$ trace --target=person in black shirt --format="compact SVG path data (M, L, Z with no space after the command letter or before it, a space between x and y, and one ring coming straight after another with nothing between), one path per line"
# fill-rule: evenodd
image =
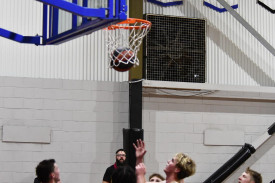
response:
M127 165L123 166L120 166L116 169L115 170L112 176L112 178L111 182L114 183L137 183L137 179L136 177L135 170L129 166Z
M121 149L118 149L116 152L116 162L112 165L106 169L105 174L104 174L102 183L111 183L112 176L114 172L118 167L123 166L126 164L126 154L125 150Z

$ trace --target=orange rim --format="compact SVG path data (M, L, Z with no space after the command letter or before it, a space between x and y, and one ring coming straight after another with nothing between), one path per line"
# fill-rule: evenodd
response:
M112 25L108 26L107 30L122 29L143 29L147 28L151 26L151 22L146 20L133 18L128 18L128 19L114 25ZM135 26L119 25L122 24L132 24L136 23L137 22L144 23L140 26Z

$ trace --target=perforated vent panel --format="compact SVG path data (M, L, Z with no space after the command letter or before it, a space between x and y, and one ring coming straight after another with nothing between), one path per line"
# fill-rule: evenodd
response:
M147 14L145 18L153 24L151 30L148 34L146 40L144 41L145 45L144 58L145 62L144 67L144 76L148 80L173 81L203 83L205 82L205 62L206 58L205 56L206 52L205 33L206 21L202 19L195 19L179 17Z

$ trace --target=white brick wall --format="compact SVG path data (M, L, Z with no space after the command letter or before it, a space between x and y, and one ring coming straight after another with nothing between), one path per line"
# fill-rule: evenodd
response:
M243 132L245 143L251 143L267 131L267 129L275 120L275 103L271 100L254 100L230 99L233 92L219 92L219 99L210 97L206 98L202 97L183 97L167 96L149 95L145 93L143 99L143 126L148 149L145 161L147 166L147 176L156 172L165 175L163 171L167 160L171 158L176 152L184 152L190 155L196 161L197 167L197 173L193 176L186 179L186 182L193 183L201 183L237 152L242 146L218 145L220 144L207 146L203 144L205 130L214 129L220 131ZM273 136L235 173L224 182L228 183L237 182L237 178L241 173L248 166L262 173L263 177L263 182L268 182L274 179L275 171L275 160L274 156L275 152L275 136ZM243 91L243 96L247 97Z
M34 170L38 162L43 159L52 158L56 159L60 167L63 182L70 183L76 182L87 183L101 182L104 171L114 160L114 151L122 146L122 128L128 128L128 83L122 83L40 79L0 77L0 177L1 183L27 183L32 182L35 175ZM176 152L186 152L197 162L197 174L186 180L190 183L201 183L239 150L241 146L207 146L203 144L205 130L214 129L221 131L234 131L243 132L245 142L251 143L263 134L266 130L275 120L275 104L270 100L234 100L229 97L216 99L210 97L206 98L172 97L167 96L163 97L143 95L143 125L148 152L145 159L149 175L154 172L162 173L167 160L171 158ZM275 162L274 158L275 152L275 136L268 140L244 165L225 182L236 182L238 175L249 165L263 174L264 183L274 178L275 170ZM4 125L32 127L46 127L51 129L51 144L29 143L7 143L2 141L2 131ZM227 92L219 92L219 96L230 94Z
M60 167L62 182L71 183L75 182L86 183L101 182L105 168L114 162L114 151L123 146L122 128L128 128L128 83L84 81L78 81L46 79L16 78L14 77L0 77L0 143L0 183L32 183L35 176L35 166L43 159L55 158ZM14 127L42 127L50 128L51 132L51 140L49 144L39 143L8 143L2 141L2 128L6 125L10 125Z

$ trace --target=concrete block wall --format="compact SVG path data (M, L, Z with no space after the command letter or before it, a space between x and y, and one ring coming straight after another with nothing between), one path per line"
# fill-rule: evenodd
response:
M62 182L70 183L77 182L86 183L101 182L103 174L107 167L114 162L114 151L122 146L122 128L128 128L128 83L62 80L54 79L41 79L6 77L0 77L0 183L28 183L33 181L35 168L38 162L44 159L55 158L60 167ZM212 130L221 135L224 130L228 134L238 134L244 142L251 143L263 134L266 130L275 120L275 103L273 99L253 100L232 99L227 92L219 93L219 98L189 97L159 96L144 94L143 99L143 126L145 133L146 146L148 151L145 159L148 175L154 172L162 173L166 163L176 152L184 152L190 155L197 163L197 173L185 181L192 183L201 183L226 161L234 155L241 147L240 143L225 136L225 141L214 142L204 132L211 133ZM262 173L265 182L272 180L275 173L274 148L275 138L271 137L248 161L224 182L237 182L237 178L244 169L248 166ZM41 136L30 134L24 138L19 138L22 133L32 132L36 128L41 131ZM19 136L13 132L18 128L22 132ZM50 141L48 137L50 132Z
M31 183L35 177L35 167L41 160L45 159L54 158L59 165L61 173L62 182L71 183L77 182L86 183L101 182L105 169L113 163L115 158L114 154L117 149L123 146L122 128L128 128L128 105L129 101L128 92L128 83L91 81L79 81L52 79L40 79L9 77L0 77L0 183ZM42 132L40 135L36 133L28 133L37 128ZM28 134L26 138L19 137L22 133ZM50 139L48 136L50 132Z
M275 104L274 100L242 100L241 98L235 99L228 97L228 92L219 93L219 98L203 97L181 97L165 95L152 95L146 91L143 96L143 125L147 150L148 150L145 159L145 163L147 166L147 177L151 174L156 172L165 175L163 171L168 159L171 159L176 152L183 152L189 154L195 161L197 165L197 171L195 175L185 180L189 183L200 183L205 180L236 153L241 147L240 143L236 142L236 138L232 138L227 136L221 137L221 132L219 141L210 145L204 143L206 131L212 130L220 132L224 131L224 134L236 134L240 136L240 141L251 144L267 131L268 127L275 122ZM262 173L263 178L263 182L269 182L275 178L275 136L272 136L266 143L259 148L253 156L224 182L229 183L236 183L239 176L248 166Z

